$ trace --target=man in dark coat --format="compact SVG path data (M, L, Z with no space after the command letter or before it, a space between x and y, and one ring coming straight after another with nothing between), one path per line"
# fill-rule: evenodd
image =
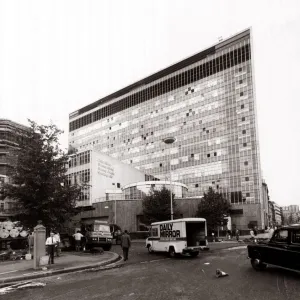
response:
M125 230L123 235L121 237L121 246L123 251L124 261L128 260L128 255L129 249L131 245L131 240L129 235L127 231L128 230Z

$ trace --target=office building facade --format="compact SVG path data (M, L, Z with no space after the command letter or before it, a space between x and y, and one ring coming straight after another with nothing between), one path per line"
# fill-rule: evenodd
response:
M0 119L0 189L2 184L9 182L10 178L10 175L14 168L17 162L16 150L19 148L19 143L21 138L23 134L29 130L29 128L25 126L7 119ZM14 209L15 201L11 199L5 198L2 196L0 196L0 220L5 220L12 216Z
M252 223L262 227L266 226L261 206L262 200L261 189L262 185L255 101L255 93L253 67L253 51L251 30L248 29L171 66L70 114L69 119L69 143L78 150L95 148L104 153L162 180L168 180L171 166L171 180L187 185L190 197L202 196L210 186L224 194L232 206L233 223L240 227ZM177 139L173 144L165 145L162 140L171 136Z

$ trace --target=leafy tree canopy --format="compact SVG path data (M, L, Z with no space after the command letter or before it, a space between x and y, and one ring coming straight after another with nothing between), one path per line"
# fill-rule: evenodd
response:
M143 213L145 220L148 224L155 222L163 221L171 219L171 210L170 191L165 186L160 190L154 190L148 195L144 196L143 201ZM180 217L180 213L177 208L176 203L174 199L175 194L172 194L173 212L174 212L173 217L174 219Z
M21 137L19 147L16 151L17 159L17 163L11 175L11 179L10 183L4 185L4 195L11 199L15 199L17 203L17 218L31 228L37 225L37 221L41 220L46 227L57 228L72 217L75 213L75 208L76 200L80 193L81 188L76 185L71 186L67 184L67 178L66 174L68 161L68 156L59 147L59 137L63 132L53 124L46 126L37 124L33 121L29 120L30 127L27 133L20 133Z
M207 225L210 230L216 230L218 226L225 226L227 223L227 219L224 217L228 215L230 206L226 199L220 193L216 192L210 187L207 193L204 193L204 196L198 206L197 212L195 216L205 218L207 221Z

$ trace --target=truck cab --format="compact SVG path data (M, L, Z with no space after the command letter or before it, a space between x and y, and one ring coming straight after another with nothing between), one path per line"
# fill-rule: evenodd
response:
M111 249L112 245L112 241L113 237L110 229L110 225L106 221L94 220L84 220L82 226L82 232L86 239L85 244L86 242L86 248L89 249L96 247L102 247L105 251L109 251Z
M149 236L146 240L146 247L149 253L158 252L166 252L172 257L182 254L188 254L194 258L198 255L200 250L209 250L207 239L207 231L206 220L202 218L182 218L184 219L179 219L160 222L152 223L150 229Z

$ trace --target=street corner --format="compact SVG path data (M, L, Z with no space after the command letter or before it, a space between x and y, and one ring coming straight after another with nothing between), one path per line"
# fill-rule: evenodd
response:
M62 256L57 259L57 263L50 265L41 266L41 267L35 270L31 267L25 266L25 270L20 264L17 269L15 268L7 271L0 274L0 288L9 286L9 285L28 280L38 279L63 274L78 272L83 272L89 270L99 271L103 270L107 270L112 268L121 267L117 263L122 261L122 257L118 254L114 252L106 251L103 255L99 256L91 255L89 257L80 255L76 255L70 254ZM101 257L101 260L98 259Z

